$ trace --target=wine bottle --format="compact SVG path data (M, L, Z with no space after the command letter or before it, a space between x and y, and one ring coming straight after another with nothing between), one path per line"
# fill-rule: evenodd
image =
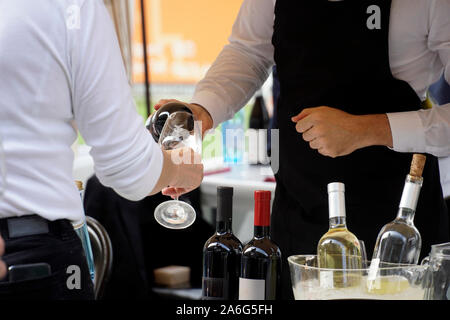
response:
M258 92L255 97L255 101L252 108L249 121L249 129L248 131L249 137L253 137L251 142L255 146L249 146L249 164L269 164L267 144L268 146L268 137L269 115L261 92Z
M409 174L407 175L398 211L397 216L393 221L383 226L378 235L373 253L371 265L372 269L377 268L380 263L418 264L421 247L421 236L414 224L414 216L421 188L423 182L422 173L426 159L425 155L414 154Z
M238 291L240 267L240 263L242 251L242 245L238 238L232 233L232 206L233 188L219 186L217 189L217 206L216 233L208 239L203 248L203 264L202 287L202 299L229 300L237 300L238 296Z
M270 239L270 203L271 195L270 191L255 191L254 195L255 199L254 226L254 237L244 246L242 255L240 276L239 283L239 300L274 300L279 296L280 292L281 260L281 253L279 247Z
M261 93L258 93L255 98L255 100L250 116L249 124L249 128L256 129L267 129L269 124L269 116L263 97Z
M350 270L355 269L362 269L362 258L360 244L356 236L348 230L346 223L345 194L345 184L337 182L328 184L329 210L329 230L321 238L317 247L319 268L332 269L338 269L339 271L324 270L320 272L320 286L326 288L341 288L359 285L360 275Z

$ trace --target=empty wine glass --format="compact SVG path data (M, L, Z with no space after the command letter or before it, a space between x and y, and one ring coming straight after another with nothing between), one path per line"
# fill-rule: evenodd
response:
M363 269L367 268L368 264L367 259L367 253L364 241L358 239L360 246L361 255L362 261L362 267Z
M154 138L164 150L170 150L188 147L198 154L201 154L201 129L199 122L195 121L194 116L189 108L182 103L172 102L164 105L147 120L146 126ZM166 201L157 206L154 213L156 221L163 226L172 229L181 229L189 227L196 220L196 213L194 208L186 202L180 201L177 196L175 200ZM190 161L192 157L185 157Z

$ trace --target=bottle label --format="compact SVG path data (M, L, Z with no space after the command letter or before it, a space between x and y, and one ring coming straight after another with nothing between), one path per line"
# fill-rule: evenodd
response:
M320 287L326 289L330 289L334 288L334 278L333 271L320 271L319 274Z
M380 262L380 259L378 258L373 258L371 262L368 274L368 277L367 277L369 281L375 280L378 274L378 270Z
M402 208L408 208L412 210L416 210L417 202L419 197L421 186L422 185L411 182L406 182L404 188L401 199L399 207Z
M202 280L202 297L205 299L228 299L228 292L229 290L228 285L228 281L225 280L227 279L221 278L203 277Z
M239 278L239 300L265 300L265 279L255 279Z

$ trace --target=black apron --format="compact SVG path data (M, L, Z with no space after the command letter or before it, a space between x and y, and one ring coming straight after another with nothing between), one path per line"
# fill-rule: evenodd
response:
M336 2L325 0L276 0L273 41L275 50L274 56L280 82L280 95L277 106L277 127L279 131L280 159L272 218L272 237L283 253L282 298L293 298L286 257L295 254L316 254L316 247L320 238L328 229L328 205L327 184L336 181L345 183L346 193L347 222L349 229L366 244L368 256L370 260L377 235L382 226L395 218L404 184L405 178L409 171L412 154L395 152L386 147L377 146L360 149L347 156L332 158L320 155L316 150L311 149L296 130L291 118L307 107L327 106L337 108L352 114L377 114L418 110L422 102L408 83L394 78L389 65L388 38L391 0L347 0ZM431 244L449 241L448 216L441 189L437 157L428 154L424 172L424 181L415 217L415 223L422 236L422 257L429 253ZM381 29L368 29L367 21L371 15L366 12L370 5L377 5L381 10Z

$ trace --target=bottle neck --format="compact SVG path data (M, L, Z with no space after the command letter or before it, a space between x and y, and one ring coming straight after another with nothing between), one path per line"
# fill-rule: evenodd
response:
M413 224L413 222L415 214L415 210L413 210L409 208L399 208L397 215L396 220L400 220L408 224Z
M219 234L228 233L232 233L232 220L230 219L226 220L218 221L216 223L216 232Z
M335 229L339 228L340 229L345 228L345 229L347 228L346 223L346 217L344 216L336 216L334 217L330 217L329 222L329 229Z
M255 224L254 229L254 238L265 238L270 237L270 226L256 226Z
M421 188L423 181L422 177L415 177L408 175L406 179L399 207L398 213L396 219L404 221L408 223L412 223L413 221Z
M345 194L343 190L342 191L332 190L334 191L329 191L328 195L329 215L329 220L330 228L335 228L342 225L346 228L346 217L345 198Z

